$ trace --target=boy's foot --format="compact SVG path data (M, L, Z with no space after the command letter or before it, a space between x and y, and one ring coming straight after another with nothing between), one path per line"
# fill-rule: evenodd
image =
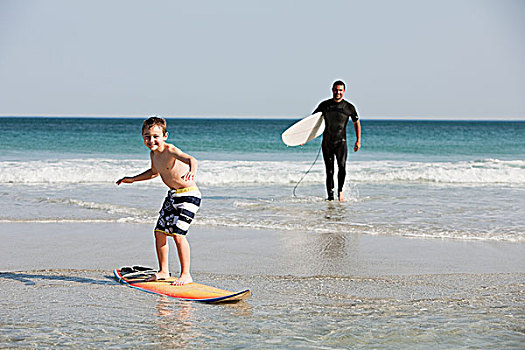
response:
M188 275L184 274L185 275L182 275L171 284L175 286L180 286L194 282L191 276L192 275L186 274Z
M157 273L152 276L151 276L144 280L144 282L152 282L166 280L168 277L169 279L169 272L168 274L162 273Z
M338 197L340 202L344 202L343 192L339 192Z

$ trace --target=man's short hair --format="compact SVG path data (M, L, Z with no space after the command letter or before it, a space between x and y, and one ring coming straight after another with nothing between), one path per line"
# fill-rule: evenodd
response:
M150 117L143 122L142 130L142 134L146 130L151 128L155 126L159 126L162 130L163 134L165 134L167 130L167 124L165 119L157 115L155 115Z
M346 90L346 87L344 82L340 80L338 80L334 82L332 88L333 89L337 86L342 85L345 90Z

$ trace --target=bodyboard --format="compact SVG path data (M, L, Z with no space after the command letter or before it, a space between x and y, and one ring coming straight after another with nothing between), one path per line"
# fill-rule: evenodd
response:
M282 133L281 137L283 142L288 146L292 146L303 145L308 142L318 137L324 132L325 126L323 115L320 111L310 116L304 118L295 123Z
M233 292L194 282L180 286L174 286L170 284L176 279L173 276L167 279L150 282L145 282L145 280L156 272L153 269L141 266L134 266L130 267L123 267L114 270L115 278L121 283L133 288L146 292L175 298L185 300L213 303L224 302L235 302L241 300L247 299L252 295L249 289L237 292Z

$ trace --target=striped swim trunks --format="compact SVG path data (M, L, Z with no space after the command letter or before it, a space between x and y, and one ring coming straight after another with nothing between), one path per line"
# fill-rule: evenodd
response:
M201 200L201 193L197 187L187 187L189 188L177 189L170 189L167 196L159 213L159 218L155 227L155 231L163 232L167 235L186 235L189 228L200 206Z

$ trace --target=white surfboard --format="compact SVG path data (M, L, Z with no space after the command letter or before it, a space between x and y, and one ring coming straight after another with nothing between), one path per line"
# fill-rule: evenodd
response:
M293 146L302 145L312 140L321 135L324 131L325 126L323 117L322 112L318 112L302 119L291 126L285 131L282 134L282 139L285 144L289 146Z

